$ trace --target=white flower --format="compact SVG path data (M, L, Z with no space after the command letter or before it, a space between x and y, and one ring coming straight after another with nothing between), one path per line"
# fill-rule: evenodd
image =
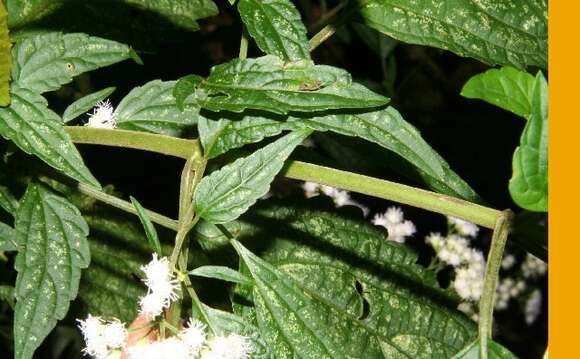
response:
M305 193L306 198L310 198L318 195L320 186L318 183L312 182L305 182L301 185Z
M527 324L529 325L533 324L539 315L541 311L542 301L542 295L540 291L536 289L532 293L526 302L525 307L525 319Z
M462 302L458 305L457 309L465 314L470 317L473 321L477 322L479 319L478 311L473 302Z
M432 246L436 252L439 252L443 247L445 243L445 238L439 233L434 232L436 233L431 233L425 238L426 243Z
M454 288L460 297L466 300L478 301L482 295L484 279L484 267L480 263L474 262L473 265L469 265L465 267L457 268L455 272L455 278L453 284Z
M400 243L404 243L407 237L411 236L416 233L416 228L412 221L404 220L403 212L400 207L389 207L387 211L381 214L380 213L375 215L371 222L375 225L385 227L388 232L388 240L394 241Z
M476 237L479 230L478 226L470 222L454 217L448 216L449 221L460 235L470 237Z
M124 346L127 335L127 331L123 323L115 319L109 322L104 321L99 317L89 315L86 320L78 320L80 329L83 335L86 345L83 352L97 359L105 359L110 358L112 354L112 350L120 348Z
M368 215L369 209L365 206L352 199L348 191L343 190L328 186L319 184L312 182L306 182L301 185L307 198L314 197L321 193L327 196L332 198L334 202L336 207L340 207L348 205L356 206L362 210L364 216Z
M508 270L513 267L514 263L515 265L516 260L515 256L511 254L507 254L503 257L501 265L502 269L507 270Z
M197 320L190 319L186 328L184 328L180 334L181 339L186 345L190 351L190 355L195 357L200 351L206 339L205 329L206 325Z
M547 264L541 260L534 256L528 253L525 260L522 264L521 269L524 278L535 278L540 277L546 274L547 270Z
M142 266L141 269L145 275L143 282L147 285L148 289L147 295L141 298L140 302L141 308L140 313L153 318L161 314L164 309L169 307L172 301L178 299L179 285L179 281L176 280L170 268L168 258L164 257L159 260L155 252L151 261L146 266Z
M93 112L89 113L89 117L88 121L87 126L97 128L102 128L111 129L115 128L116 124L116 116L114 112L114 108L108 100L104 101L101 101L97 103L95 108Z
M509 305L510 300L517 297L526 289L526 285L524 281L520 280L517 281L513 279L508 277L501 280L498 285L496 291L496 299L495 308L498 310L505 310Z
M252 351L252 348L248 338L235 334L231 334L226 337L220 336L212 338L208 344L208 349L202 353L201 359L248 359Z
M187 345L181 340L175 337L172 337L167 339L150 343L140 344L127 348L129 359L187 359L191 358Z

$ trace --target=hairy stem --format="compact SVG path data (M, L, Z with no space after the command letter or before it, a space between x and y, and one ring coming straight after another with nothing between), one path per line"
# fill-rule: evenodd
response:
M364 6L369 0L359 0L351 3L344 11L344 12L329 20L326 26L324 27L309 40L310 47L310 51L312 51L322 44L326 40L336 33L336 31L348 22L353 14L354 14L358 11L360 7Z
M443 214L464 219L488 228L494 228L497 219L502 212L463 200L397 183L340 170L293 160L285 168L283 173L286 177L301 180L314 182L397 202Z
M513 214L510 210L506 210L498 217L494 228L490 250L488 255L482 296L479 305L479 328L480 350L480 357L483 359L488 359L488 340L492 337L493 315L496 289L503 255L508 235L510 230Z
M247 58L247 57L249 42L248 34L246 29L244 25L240 41L239 58L239 59L243 60Z
M91 197L97 200L129 213L136 215L138 215L137 211L133 205L129 202L101 191L91 186L86 185L82 183L78 183L77 190L81 193ZM156 223L166 228L176 231L178 230L178 221L146 209L146 211L152 222Z

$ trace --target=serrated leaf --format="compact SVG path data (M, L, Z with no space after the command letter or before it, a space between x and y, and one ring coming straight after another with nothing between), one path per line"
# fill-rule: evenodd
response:
M237 160L203 178L198 186L194 195L194 207L195 213L208 222L216 224L229 222L234 220L243 213L260 198L268 192L271 183L276 175L281 169L285 161L292 152L311 132L310 130L300 130L291 133L260 149L248 156Z
M314 65L309 61L286 63L278 57L269 55L256 59L236 60L213 67L210 76L200 83L198 96L202 107L215 111L226 110L236 112L240 112L246 109L257 109L282 114L293 112L311 112L331 109L370 108L382 106L388 103L388 99L371 91L359 84L353 83L350 75L345 70L323 65Z
M188 75L181 78L176 82L173 91L173 95L175 98L177 107L183 112L185 108L185 100L190 96L195 93L197 86L203 79L200 75L191 74L193 75Z
M331 357L370 358L381 357L392 358L449 358L475 339L476 333L474 324L454 309L456 305L438 288L435 274L416 264L417 255L403 246L386 240L385 233L363 221L353 219L344 211L337 212L330 201L309 200L291 204L269 203L252 208L251 213L241 218L244 228L238 239L259 248L261 260L238 245L237 249L255 282L252 296L258 328L277 357ZM251 321L252 312L245 312L244 317Z
M498 69L491 69L481 74L476 75L470 78L461 91L462 96L473 99L480 99L520 116L526 118L530 115L532 98L535 79L531 74L509 67L505 67Z
M16 284L16 303L14 323L15 359L30 359L37 348L56 325L57 321L64 318L69 308L69 302L76 297L82 268L88 267L90 260L90 252L87 240L88 228L78 209L64 198L56 195L40 185L32 183L28 187L20 205L15 223L19 251L15 260L15 268L18 273Z
M81 182L100 188L99 184L86 167L79 153L73 144L69 136L65 131L62 124L61 118L47 107L47 101L40 95L28 89L12 87L12 100L10 106L6 108L0 108L0 135L12 141L24 152L37 156L49 165L69 176Z
M294 61L306 59L310 59L310 54L309 43L306 35L307 31L300 14L292 2L288 0L241 0L238 4L238 10L247 30L254 39L261 50L267 54L275 55L287 61Z
M18 247L16 241L16 234L15 230L11 227L4 223L0 222L0 252L5 251L16 251Z
M51 13L60 7L66 0L7 0L6 5L8 12L8 24L10 28L16 28L35 21Z
M19 86L40 93L59 89L63 85L72 81L73 77L86 72L122 61L131 57L130 48L126 45L117 42L96 37L91 37L82 33L74 33L64 34L56 32L41 33L27 37L16 44L13 50L12 80Z
M84 215L91 229L89 240L92 256L92 262L90 267L84 271L80 285L78 298L83 305L87 313L97 314L107 317L114 317L126 322L131 322L138 314L139 298L145 294L146 288L138 279L138 275L141 275L140 267L148 262L152 256L141 230L134 223L117 217L98 214Z
M466 0L421 2L420 5L410 0L369 0L360 10L362 20L365 24L399 40L409 43L431 46L449 50L461 56L472 57L490 65L509 65L519 68L531 66L547 67L547 0L519 1L474 1Z
M115 110L118 128L156 133L179 137L187 131L191 131L198 120L199 112L192 100L186 102L186 107L184 111L179 110L176 104L176 99L173 95L173 91L176 81L169 81L153 80L140 87L136 87L124 97Z
M234 148L238 148L250 143L257 143L267 137L275 136L286 130L294 130L300 128L301 126L285 120L285 118L278 120L268 117L256 115L251 115L237 116L233 115L226 118L222 118L218 121L209 119L204 117L200 119L198 126L199 136L205 152L204 155L211 159L218 156Z
M488 341L488 359L516 359L518 358L508 350L502 346L495 342L490 339ZM476 340L459 353L451 359L480 359L480 341Z
M199 27L196 20L216 15L218 14L218 8L212 0L122 0L127 3L146 10L156 12L169 20L174 24L190 30L197 30Z
M0 106L7 106L10 102L10 96L9 87L11 68L12 61L11 42L9 35L7 12L4 3L0 1Z
M520 207L532 211L545 212L548 208L548 85L540 71L536 76L531 106L531 114L522 134L519 147L515 150L513 158L513 174L509 184L509 190L512 198Z
M133 205L137 211L138 216L143 227L150 247L155 252L161 257L163 257L163 254L159 240L157 232L146 211L141 205L135 198L131 196L130 199Z
M5 186L0 185L0 207L4 209L7 212L13 215L15 215L16 211L18 207L18 201L7 187ZM0 118L0 124L2 120Z
M64 112L62 116L63 122L67 123L88 112L99 102L104 100L108 97L115 91L116 87L109 87L85 96L77 100L67 107Z
M409 162L418 170L425 181L433 188L444 193L456 196L473 201L479 201L478 196L472 188L452 170L447 163L421 136L417 129L403 119L399 112L391 106L383 110L361 113L340 113L308 118L304 118L295 120L317 131L324 131L329 130L340 134L359 137L379 145L397 154Z
M189 274L195 276L222 280L234 283L247 284L251 284L252 280L240 273L228 267L222 266L213 266L209 265L199 267L189 272Z

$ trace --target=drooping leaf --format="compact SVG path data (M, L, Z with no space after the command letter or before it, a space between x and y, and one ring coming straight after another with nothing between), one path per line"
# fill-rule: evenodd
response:
M157 232L146 211L138 201L134 197L130 197L131 202L137 211L138 216L143 227L149 244L150 248L155 252L161 257L163 256L161 245L159 240Z
M491 69L481 74L473 76L464 86L461 92L461 96L474 99L480 99L525 118L529 117L531 110L531 103L535 79L531 74L509 67L505 67L498 69Z
M416 254L398 244L387 241L384 234L369 224L351 219L343 213L336 213L331 203L316 208L318 201L309 200L305 203L281 205L270 203L253 208L251 215L241 217L245 227L238 239L255 245L263 259L258 258L237 243L236 248L255 283L250 299L254 302L256 320L262 336L268 343L277 357L340 357L435 358L448 358L456 353L475 338L475 326L454 308L452 304L438 288L435 275L416 264Z
M517 357L504 347L493 341L489 339L488 344L488 359L517 359ZM480 341L476 340L459 353L451 359L480 359Z
M388 99L371 91L359 84L353 83L350 75L345 70L323 65L314 65L309 61L300 61L286 64L278 57L269 55L260 58L242 60L236 59L228 63L216 66L212 69L210 76L200 83L200 102L203 107L213 111L226 110L236 112L240 112L246 109L257 109L282 114L290 112L304 112L321 111L330 109L371 108L386 105Z
M0 252L5 251L16 251L18 247L16 241L16 234L15 230L11 227L4 223L0 222Z
M73 144L69 136L65 131L60 117L47 107L47 101L40 95L28 89L12 87L12 100L10 106L6 108L0 108L0 135L12 141L23 151L38 157L51 166L71 177L79 181L97 187L101 186L86 167L79 153Z
M268 192L270 184L296 146L300 144L312 132L309 130L300 130L291 133L260 149L248 156L237 160L203 178L198 186L194 195L194 209L196 214L210 223L226 223L234 220L243 213L260 198Z
M294 5L290 0L240 0L238 4L238 10L243 21L249 33L254 39L261 50L267 54L275 55L287 61L294 61L306 59L310 59L309 43L306 35L307 31L300 14Z
M176 81L169 81L153 80L140 87L137 87L127 94L119 104L115 111L118 128L164 134L179 137L187 131L191 131L193 127L197 122L199 116L198 109L194 106L193 101L186 101L185 110L181 111L176 104L176 99L173 95L173 91Z
M11 68L12 61L11 44L8 28L8 23L7 12L4 3L0 1L0 106L7 106L10 102L10 96L9 87Z
M113 41L90 36L80 33L63 34L58 32L41 33L27 37L15 45L13 52L12 80L21 87L40 93L59 89L63 85L72 81L73 77L86 72L116 63L134 56L132 50L126 45Z
M173 95L175 98L177 107L183 112L185 108L185 101L188 97L194 93L197 86L203 79L200 75L191 74L193 75L188 75L181 78L176 82L173 91Z
M13 215L15 215L18 207L18 201L14 196L12 193L6 186L0 185L0 207L4 209L7 212ZM1 118L0 121L1 123Z
M278 120L269 117L248 115L238 118L233 118L236 116L231 116L227 118L222 118L218 121L213 120L206 118L200 118L198 126L199 136L205 152L205 155L209 158L213 158L225 153L231 149L241 147L246 144L259 142L267 137L275 136L286 130L292 130L300 128L300 126L289 121L285 121L285 118Z
M69 308L69 302L76 297L82 268L86 268L90 261L90 252L87 240L88 228L78 209L64 198L56 195L46 188L33 183L29 185L19 207L15 223L16 236L19 249L15 262L15 268L18 273L15 289L17 302L14 321L15 359L31 359L34 352L55 326L57 321L64 318Z
M251 279L232 269L228 267L222 266L213 266L210 265L198 267L188 273L191 275L201 277L217 279L230 282L244 284L250 284L252 283Z
M545 212L548 207L548 85L540 71L535 79L531 108L531 114L520 139L520 144L513 155L513 174L508 185L512 199L522 208L532 211Z
M97 103L104 100L108 97L115 91L116 87L109 87L93 93L83 97L77 100L67 107L64 112L62 118L64 123L69 122L86 113L92 109Z
M500 0L496 1L476 1L465 0L422 2L418 3L411 0L370 0L365 2L360 11L362 22L394 38L405 42L436 47L449 50L461 56L472 57L488 64L510 65L519 68L531 66L547 67L547 0L517 1Z
M137 316L139 307L139 298L145 294L146 288L136 277L142 273L139 268L151 259L151 251L147 244L147 240L140 229L135 223L119 218L97 214L84 215L91 229L89 240L92 256L92 262L90 267L84 271L79 290L79 299L87 313L97 313L106 317L114 317L126 322L130 322Z

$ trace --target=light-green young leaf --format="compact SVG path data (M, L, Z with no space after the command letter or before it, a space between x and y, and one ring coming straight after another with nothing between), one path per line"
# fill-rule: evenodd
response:
M30 359L36 349L55 326L57 321L64 318L68 310L70 301L76 298L82 269L88 267L90 260L90 252L87 239L88 227L77 208L64 198L56 195L39 184L29 184L27 191L21 201L15 223L16 236L19 250L15 260L15 268L18 273L16 281L16 303L14 323L15 359Z
M508 67L504 67L499 69L491 69L481 74L473 76L464 86L460 94L467 98L480 99L525 118L529 117L531 110L531 104L535 80L533 76L527 72Z
M260 149L248 156L237 160L203 178L198 186L194 195L194 205L195 213L207 221L214 224L225 223L235 220L259 199L268 192L270 184L281 169L285 161L296 147L306 138L310 135L311 131L302 129L291 133Z
M509 65L519 68L531 66L547 67L547 41L548 37L547 24L547 0L528 0L510 1L506 0L488 1L475 1L465 0L422 2L419 4L410 0L366 0L360 11L361 19L368 25L394 38L405 42L436 47L449 50L461 56L472 57L490 65Z
M294 5L290 0L240 0L238 4L238 10L247 30L254 39L261 50L267 54L275 55L287 61L294 61L306 59L310 59L309 43L306 35L307 31L300 14Z
M138 216L143 227L151 250L157 253L159 257L163 257L163 253L157 232L146 211L142 206L135 198L131 196L130 199L137 212Z
M73 77L86 72L116 63L135 56L134 52L126 45L113 41L78 33L63 34L58 32L42 33L27 37L15 45L13 52L13 59L12 76L13 82L24 88L40 93L59 89L63 85L72 81Z
M185 101L185 108L183 112L176 106L176 99L173 95L173 91L176 81L168 81L154 80L140 87L135 88L125 96L116 109L115 112L118 128L130 130L142 131L162 134L179 137L187 131L191 131L198 120L199 115L199 111L194 104L193 99Z
M252 284L252 280L240 273L228 267L222 266L213 266L210 265L198 267L188 273L193 276L202 277L216 279L230 282L234 283L245 284L245 285Z
M100 187L99 183L92 175L84 163L79 153L72 142L68 134L64 130L61 118L47 107L47 101L40 95L30 90L12 86L12 100L10 106L6 108L0 108L0 135L14 142L20 149L29 154L35 155L54 168L79 181L96 187Z
M265 260L261 260L235 241L234 246L255 282L252 298L254 303L257 324L263 337L269 344L277 358L306 357L329 358L374 357L401 358L416 357L449 358L474 338L475 328L467 319L446 305L441 292L437 290L434 275L415 264L416 256L401 246L387 241L385 235L367 224L346 219L330 210L326 212L304 210L300 205L279 207L269 205L252 212L252 218L247 221L249 229L240 236L258 245Z
M489 339L488 342L488 359L517 359L517 357L508 350L502 346L495 342ZM481 359L480 350L480 341L476 340L459 353L451 359Z
M514 153L513 160L513 174L509 184L509 190L512 198L520 207L532 211L544 212L548 210L548 84L540 71L536 76L531 105L531 114L520 139L520 144Z
M64 123L69 122L86 113L92 109L97 103L104 100L108 97L115 91L116 87L109 87L85 96L77 100L67 107L64 112L62 118Z
M293 112L304 112L321 111L330 109L371 108L385 105L389 100L352 81L351 77L345 70L323 65L315 65L308 61L286 63L278 57L269 55L260 58L242 60L236 59L228 63L216 66L212 69L210 76L200 83L198 97L202 107L215 111L224 110L238 112L248 109L262 110L282 114Z

